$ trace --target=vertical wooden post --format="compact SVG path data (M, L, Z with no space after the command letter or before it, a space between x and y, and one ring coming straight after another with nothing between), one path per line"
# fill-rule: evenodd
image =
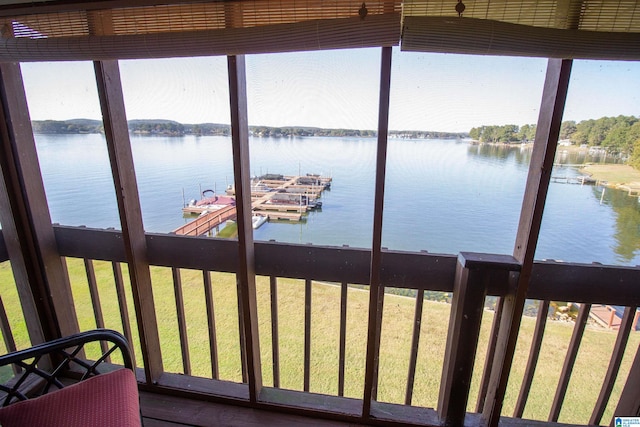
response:
M424 289L418 289L416 297L416 302L414 316L412 340L411 349L405 394L405 405L411 405L415 376L419 346L419 341L421 330L421 326L424 298Z
M172 269L172 273L174 289L174 293L176 304L176 311L180 341L180 345L183 367L183 371L185 375L191 375L190 353L189 349L187 329L185 313L183 293L180 270L174 266Z
M373 239L370 269L370 290L366 363L362 418L368 419L371 411L371 402L376 394L382 312L384 289L381 283L380 274L382 251L381 247L384 197L384 190L386 171L386 161L388 133L388 122L391 68L392 50L391 46L382 48L381 63L379 108L375 191L374 201Z
M131 328L129 317L129 313L125 290L121 266L119 262L114 261L112 264L112 269L114 277L116 291L119 309L124 335L132 348L131 355L133 364L136 365L135 354L133 343L134 343Z
M346 336L347 306L347 300L348 284L345 282L341 282L340 321L339 354L338 388L338 396L344 396L345 368Z
M270 297L271 323L272 345L272 359L273 381L273 387L278 388L280 387L280 373L279 350L279 337L278 314L277 280L276 276L270 276Z
M632 327L632 323L633 315L636 311L636 307L626 307L623 316L608 368L598 399L596 403L589 422L590 425L599 425L605 410L615 383L624 354L625 350Z
M305 281L305 290L304 294L305 298L305 307L304 330L304 358L303 387L303 391L308 392L310 391L310 380L311 358L311 330L312 296L312 284L311 280L307 279Z
M478 397L476 404L476 412L481 412L484 405L490 378L493 358L494 357L497 341L499 326L502 313L503 301L502 297L497 298L492 325L485 361Z
M205 270L203 273L203 279L205 300L208 328L208 332L210 355L210 363L212 374L212 379L219 379L218 355L215 317L213 293L210 271Z
M514 417L521 418L525 408L539 357L542 342L549 308L549 301L545 300L540 302L537 319L527 364L523 380L514 412Z
M8 173L9 168L4 161L8 159L6 155L0 155L1 168L3 173L0 177L0 222L3 226L2 235L12 269L30 340L32 344L39 344L49 339L55 338L58 334L50 303L44 304L37 304L30 283L29 274L19 235L19 227L14 219L11 204L5 183L5 173ZM46 338L42 325L49 325Z
M238 232L239 266L237 275L240 292L245 340L246 359L250 401L256 403L262 387L262 378L258 326L256 284L255 277L255 251L253 239L251 198L250 189L250 175L248 129L247 102L245 60L244 56L228 56L228 72L230 96L232 144Z
M549 422L557 422L566 393L579 348L584 332L589 315L591 304L582 303L580 306L579 312L575 322L574 328L561 374L559 379L558 384L548 419Z
M572 60L549 59L534 144L523 201L514 251L514 256L522 266L515 290L511 290L505 297L497 344L488 391L482 415L484 422L493 427L498 425L514 353L522 315L531 275L536 247L560 129L572 63Z
M15 63L1 63L0 68L0 106L2 118L0 125L1 162L3 182L0 192L0 219L7 248L31 339L33 344L78 332L79 328L69 283L58 252L43 184L19 64Z
M149 265L147 258L146 239L144 231L133 158L130 142L119 70L118 61L95 61L94 66L106 140L118 206L126 257L128 266L146 378L147 384L153 384L163 372L163 368Z
M624 416L630 416L635 417L640 416L640 387L637 385L640 384L640 345L639 345L624 387L619 401L615 411L614 412L614 419L611 424L613 427L614 423L615 417Z
M501 270L502 275L493 278L508 281L510 271L516 270L520 267L512 256L488 256L484 254L461 253L458 258L447 340L438 403L438 414L444 426L456 426L464 424L466 409L478 342L486 292L487 280L495 269Z

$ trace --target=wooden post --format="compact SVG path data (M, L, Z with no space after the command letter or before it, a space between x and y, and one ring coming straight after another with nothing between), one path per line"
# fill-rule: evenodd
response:
M584 332L589 315L591 304L581 303L579 313L576 319L573 332L556 391L548 419L549 423L558 421L559 416L566 393L579 348Z
M272 359L273 381L273 387L278 388L280 387L280 378L279 343L278 310L277 283L277 278L274 276L270 276L270 296L271 324L272 346Z
M629 416L634 417L640 416L640 387L637 385L640 384L640 345L639 345L624 387L619 401L615 411L614 412L614 418L612 421L611 426L613 426L615 421L615 417Z
M232 144L238 232L239 268L237 274L243 318L244 344L246 351L246 360L250 400L251 404L257 402L262 386L262 379L258 325L256 285L255 278L255 250L253 240L249 153L247 105L245 61L244 56L228 56L228 72L230 96Z
M600 393L589 422L590 425L599 425L605 410L616 380L632 327L633 314L636 310L636 307L626 307L625 309L612 354L609 365Z
M514 257L522 266L515 290L510 290L505 297L497 344L488 391L483 410L482 418L487 425L494 427L498 425L514 354L524 306L532 271L535 252L559 134L572 64L572 60L549 59L535 139L523 201L514 251Z
M500 271L500 276L493 276L493 280L501 280L508 281L510 271L519 269L519 265L512 256L488 256L484 254L461 253L458 258L447 340L438 403L438 414L441 421L445 426L453 426L464 425L465 416L483 312L484 303L486 292L487 280L497 267Z
M503 299L499 296L496 301L493 320L489 340L482 377L480 383L480 388L476 405L476 412L481 412L484 404L490 379L493 358L495 354L499 328L503 305Z
M119 69L117 61L95 61L94 66L108 151L118 206L124 246L130 279L147 384L153 384L163 372L163 368L149 265L147 258L146 241L143 224L132 152L130 143Z
M384 197L384 189L386 170L386 164L390 85L392 50L391 46L382 48L379 109L375 192L372 249L370 267L370 288L367 349L362 417L367 420L370 416L371 402L375 398L377 385L377 376L384 290L384 286L381 284L380 275L382 252L381 244Z
M1 63L0 68L0 106L2 118L0 122L0 159L3 177L0 193L0 219L2 223L4 236L32 344L76 333L79 329L69 283L58 252L43 184L19 64L15 63Z
M16 225L20 218L14 218L9 197L5 183L5 173L8 174L9 168L4 161L9 159L7 155L0 155L1 166L3 173L0 177L0 222L3 226L2 236L10 262L31 344L38 344L54 338L59 334L52 311L51 302L47 300L46 304L38 304L34 298L34 294L30 285L30 274L25 257L28 253L23 253L23 247L20 243L19 231L20 226ZM47 326L46 339L43 330L43 325ZM1 138L5 141L8 139Z
M546 300L540 302L538 309L537 319L533 337L526 369L514 412L514 417L521 418L524 411L537 365L539 357L546 324L550 301Z

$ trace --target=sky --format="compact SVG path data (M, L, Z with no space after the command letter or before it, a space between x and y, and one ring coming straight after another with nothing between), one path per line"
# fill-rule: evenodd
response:
M538 58L499 57L403 52L393 48L389 128L393 130L424 130L467 133L471 128L484 125L527 124L537 120L547 60ZM308 126L330 128L377 129L381 48L253 55L246 56L249 124L269 126ZM226 57L120 60L121 77L128 119L167 119L185 123L228 123L230 119ZM578 121L606 116L640 115L640 62L574 61L564 119ZM32 120L87 118L97 119L101 117L92 63L88 62L60 62L56 63L23 63L22 70Z

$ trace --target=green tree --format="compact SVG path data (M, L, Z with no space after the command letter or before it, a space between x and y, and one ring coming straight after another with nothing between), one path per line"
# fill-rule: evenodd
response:
M629 160L629 164L636 169L640 169L640 121L636 121L630 128L627 134L628 139L632 142L632 153Z
M559 138L562 140L568 139L572 139L572 137L575 133L577 130L576 122L574 121L564 121L561 125Z

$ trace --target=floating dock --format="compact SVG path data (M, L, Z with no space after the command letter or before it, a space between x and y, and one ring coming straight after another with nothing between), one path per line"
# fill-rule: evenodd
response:
M597 181L589 176L583 175L579 176L552 176L551 179L554 182L573 184L588 185L597 185L598 183Z
M285 220L295 222L301 220L303 215L318 205L317 200L325 189L330 187L333 178L310 174L302 176L291 176L269 175L253 181L251 194L253 214L265 216L271 220ZM235 219L237 215L235 206L231 205L211 210L210 206L204 205L200 206L190 205L183 208L183 213L196 214L201 214L201 216L173 231L175 234L199 236L204 235L224 222L231 219ZM233 188L226 189L227 195L235 197L235 192Z

